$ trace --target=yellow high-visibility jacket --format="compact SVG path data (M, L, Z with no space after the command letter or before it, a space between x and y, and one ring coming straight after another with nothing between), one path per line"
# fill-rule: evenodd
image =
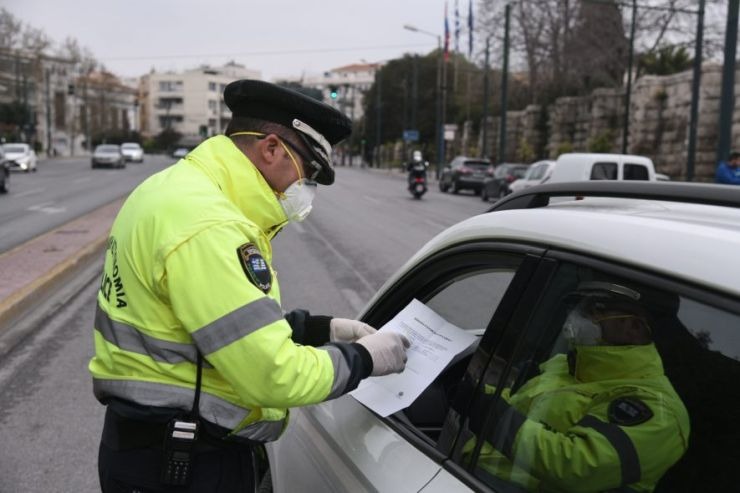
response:
M529 381L509 397L509 389L504 389L501 399L508 399L510 406L502 415L492 440L484 442L478 462L480 474L490 474L522 486L529 491L557 492L652 491L661 477L687 451L690 428L687 410L664 373L661 359L654 344L636 346L583 346L577 348L572 372L565 354L559 354L539 366L543 373ZM472 452L474 440L466 444L463 454Z
M282 310L276 274L270 265L272 257L270 240L288 221L274 193L250 160L225 136L216 136L204 142L176 164L150 177L135 189L121 208L110 233L96 311L94 336L95 354L89 364L96 396L103 404L115 398L145 406L190 410L193 403L198 351L204 356L200 413L202 419L231 431L232 436L258 441L276 440L287 422L287 408L329 400L353 389L369 372L366 355L353 344L328 344L319 348L296 344ZM269 282L261 286L248 276L243 253L245 246L262 257L269 272Z

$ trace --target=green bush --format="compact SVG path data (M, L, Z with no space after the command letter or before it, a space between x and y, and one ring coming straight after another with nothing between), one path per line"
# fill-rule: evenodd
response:
M608 153L613 151L614 135L610 129L606 131L602 132L590 139L588 146L588 150L591 152L602 153Z

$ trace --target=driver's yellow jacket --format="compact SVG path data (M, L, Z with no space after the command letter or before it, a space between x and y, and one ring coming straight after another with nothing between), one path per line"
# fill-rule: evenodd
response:
M604 346L578 347L570 367L565 354L558 354L540 366L542 373L525 384L511 396L507 388L501 393L511 406L506 425L495 433L496 448L489 440L484 442L478 462L479 473L496 477L523 486L527 491L578 492L625 491L652 492L661 476L687 451L689 435L689 417L684 405L664 373L661 358L653 344L641 346L608 347ZM472 439L464 447L464 454L469 456L475 443Z
M233 436L259 441L275 440L286 426L288 407L317 403L340 395L355 387L368 370L359 370L351 344L330 344L317 348L295 344L282 310L277 276L271 266L272 254L270 240L287 221L275 193L247 157L225 136L216 136L204 142L176 164L148 178L128 196L111 229L97 303L94 332L95 354L88 366L93 378L95 396L104 403L119 399L146 407L189 410L193 404L198 352L204 356L200 410L202 418L231 432ZM254 273L259 266L264 269L256 283Z

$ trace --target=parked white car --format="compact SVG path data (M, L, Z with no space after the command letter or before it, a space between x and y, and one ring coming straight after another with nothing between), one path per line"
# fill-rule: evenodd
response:
M24 143L7 143L2 146L5 157L8 161L11 170L17 170L26 172L33 171L37 171L37 156L31 145Z
M620 154L584 153L566 153L559 156L548 182L552 183L587 180L612 180L643 181L655 181L656 177L654 163L648 158L643 156Z
M547 181L552 173L556 162L552 160L542 160L534 163L530 165L524 177L518 179L509 185L509 189L512 193L520 191Z
M557 399L539 403L537 410L547 429L563 435L563 448L552 447L547 460L537 461L535 440L517 442L520 421L501 419L493 411L503 398L491 389L505 389L509 400L540 371L539 364L567 354L566 299L586 284L619 285L644 307L659 365L655 367L669 381L688 414L690 431L670 434L682 459L668 470L645 469L657 491L735 491L740 483L740 421L736 403L740 401L740 280L737 269L740 240L740 197L732 186L653 182L584 181L577 183L544 184L504 197L491 210L452 226L424 245L373 297L359 318L380 328L415 298L460 328L480 336L473 354L448 367L409 407L384 419L348 395L318 405L293 410L289 427L282 438L268 446L274 491L349 492L361 491L442 493L467 491L500 492L523 491L517 478L536 477L542 490L565 491L570 489L555 480L563 470L547 473L547 463L570 465L581 416L569 416L577 431L568 435L546 420L559 409ZM608 472L586 468L567 480L600 491L649 491L653 485L633 487L641 477L640 463L667 453L663 440L643 440L635 468L617 462ZM491 474L492 453L472 446L478 429L511 432L510 452L515 457L518 474ZM600 421L604 434L599 445L611 458L630 451L630 427ZM590 200L550 203L552 196L588 196ZM630 407L644 418L651 419L649 410ZM588 455L585 461L597 461L602 455ZM659 409L661 418L676 409Z
M131 142L121 144L121 152L126 160L126 161L137 162L141 163L144 159L144 152L139 143Z

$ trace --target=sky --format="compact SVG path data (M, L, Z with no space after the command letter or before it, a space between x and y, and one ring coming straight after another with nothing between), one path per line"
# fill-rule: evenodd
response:
M231 60L260 71L264 79L315 74L352 63L375 62L396 58L406 53L427 53L437 47L437 37L402 29L405 23L439 35L444 33L444 0L219 0L64 0L3 0L0 4L24 23L43 30L57 43L69 36L74 37L113 73L125 77L138 77L150 71L182 70L204 64L219 65ZM462 27L467 24L468 0L459 0ZM454 0L449 0L450 29L454 29ZM461 37L460 46L466 45L467 37Z

